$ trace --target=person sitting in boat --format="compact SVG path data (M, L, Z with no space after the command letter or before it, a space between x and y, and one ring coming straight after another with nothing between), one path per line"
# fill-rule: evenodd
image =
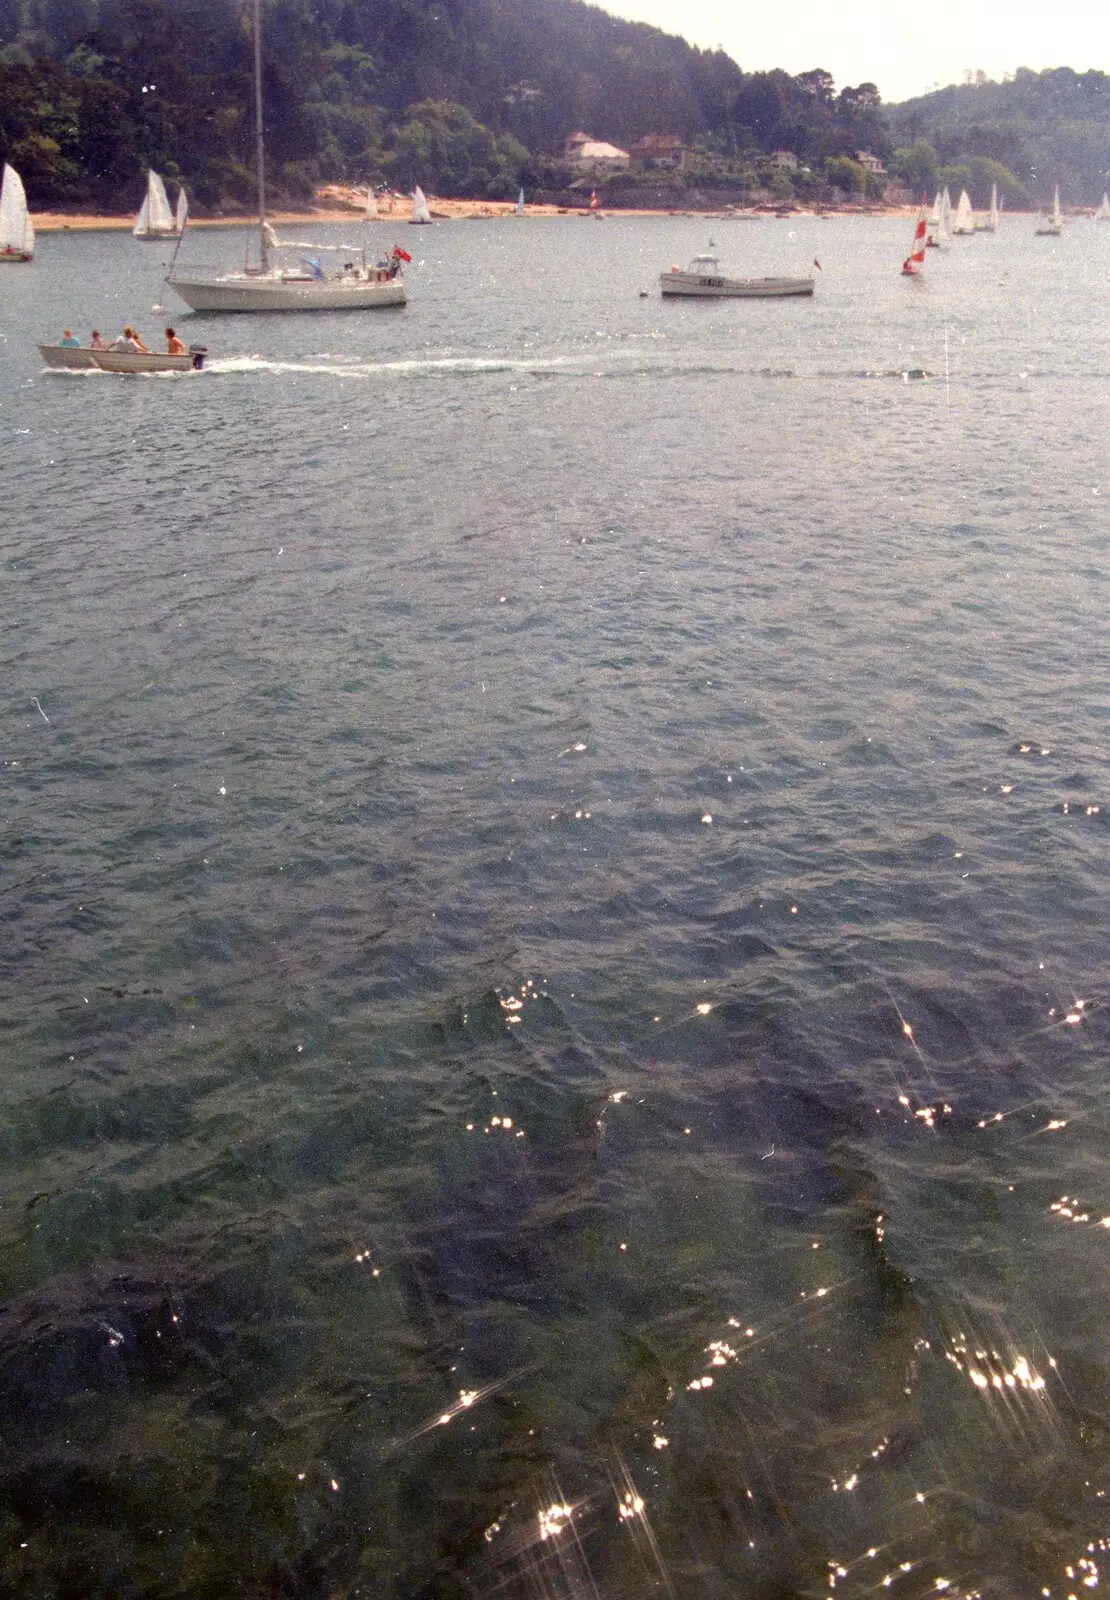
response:
M80 343L79 339L75 337L70 329L66 328L63 332L63 335L59 342L61 346L72 347L79 347Z
M126 325L122 334L115 339L110 347L113 351L120 351L128 353L150 353L148 348L139 337L135 329L129 325Z
M90 347L95 350L106 350L108 347L99 330L93 329L91 335Z
M177 336L173 327L166 327L164 331L167 341L167 353L171 355L187 355L187 349L183 341Z

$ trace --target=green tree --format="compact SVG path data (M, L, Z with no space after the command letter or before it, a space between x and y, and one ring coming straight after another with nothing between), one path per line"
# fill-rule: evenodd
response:
M402 124L395 131L389 165L393 180L408 189L418 183L448 196L477 196L505 199L515 192L522 172L528 162L528 152L510 135L497 135L478 121L463 106L447 102L425 101L409 108Z
M860 163L848 157L832 157L825 165L826 178L829 183L851 194L861 194L866 191L867 172Z
M896 149L891 159L891 172L907 186L915 196L921 194L932 194L937 189L937 152L925 139L918 139L910 146Z

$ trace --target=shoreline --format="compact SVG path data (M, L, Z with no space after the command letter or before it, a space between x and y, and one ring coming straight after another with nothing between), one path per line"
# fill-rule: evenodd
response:
M823 216L911 216L917 214L918 206L872 204L816 208L801 206L788 209L757 205L748 208L630 207L601 207L606 216L666 217L723 220L736 217L774 220ZM276 210L268 213L268 220L276 227L316 223L385 224L410 225L411 203L407 196L401 199L395 211L382 210L376 219L365 218L363 194L331 187L320 192L318 205L295 210ZM48 211L31 214L36 232L130 231L134 223L134 212L125 215ZM434 220L495 220L515 216L514 202L428 198ZM190 231L250 226L256 223L256 214L246 211L241 214L189 219ZM565 208L547 204L528 204L524 210L527 217L573 218L591 216L587 207Z
M825 219L847 217L863 218L916 217L920 207L916 204L860 203L835 205L778 207L765 203L744 207L626 207L601 204L601 214L608 217L640 217L712 220L789 220L809 217ZM409 196L399 196L394 212L383 208L376 219L365 218L365 191L331 184L318 191L316 204L307 208L274 210L267 217L276 228L317 223L363 225L409 225L412 216ZM76 212L47 211L31 214L36 232L130 231L135 214L88 214ZM514 202L428 197L433 220L498 220L516 215ZM257 220L255 213L245 211L235 215L189 218L190 231L253 226ZM580 218L592 215L587 207L564 207L546 204L526 204L526 217ZM1037 212L1013 212L1007 215L1036 216ZM1088 214L1078 210L1070 214L1076 217Z

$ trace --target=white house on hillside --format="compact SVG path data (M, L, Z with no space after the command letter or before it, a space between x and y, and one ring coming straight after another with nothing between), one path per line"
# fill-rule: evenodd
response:
M585 171L610 172L626 169L630 163L629 153L603 141L593 140L586 133L576 132L565 141L564 157L567 162Z

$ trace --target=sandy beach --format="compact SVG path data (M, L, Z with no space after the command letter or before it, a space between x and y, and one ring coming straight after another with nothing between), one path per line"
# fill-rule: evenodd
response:
M316 222L351 222L365 220L365 191L334 185L319 189L315 206L304 210L274 210L267 214L275 227ZM54 212L33 213L34 226L38 232L124 230L132 228L135 215L100 215ZM433 218L440 220L486 220L514 216L516 206L511 202L428 197ZM674 207L669 209L613 207L614 216L722 216L721 208ZM839 215L916 215L917 206L890 206L874 204L821 208ZM378 222L408 224L411 218L411 199L398 195L391 212L388 199L379 202ZM239 226L254 220L250 212L216 217L189 217L190 230ZM543 204L527 204L527 217L589 217L587 208L565 208ZM753 206L747 214L773 218L822 214L812 207L799 206L788 211L767 206Z

